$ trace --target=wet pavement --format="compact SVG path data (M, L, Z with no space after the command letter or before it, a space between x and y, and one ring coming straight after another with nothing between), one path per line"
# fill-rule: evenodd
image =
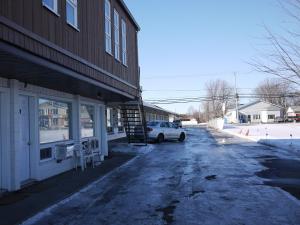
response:
M127 225L194 224L281 224L300 224L300 203L294 191L291 192L294 196L283 190L290 191L287 187L278 188L276 182L281 179L281 183L287 183L292 182L292 188L297 189L297 181L299 177L295 171L299 171L297 156L283 150L268 147L216 132L209 132L205 129L188 129L188 138L184 143L172 142L148 146L153 150L138 156L133 160L74 196L49 209L26 222L26 224L79 224ZM294 160L292 161L277 161L279 160ZM285 171L281 173L277 171Z

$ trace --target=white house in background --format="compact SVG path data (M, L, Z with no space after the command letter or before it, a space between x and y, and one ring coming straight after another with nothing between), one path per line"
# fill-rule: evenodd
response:
M300 106L290 106L287 110L287 116L290 117L299 117L300 115Z
M239 107L239 122L242 123L274 123L276 118L281 118L283 117L284 109L283 107L259 100ZM236 109L229 109L225 117L227 123L236 123Z
M181 119L182 125L183 126L193 126L198 125L198 123L196 119L194 118L183 118L185 119Z

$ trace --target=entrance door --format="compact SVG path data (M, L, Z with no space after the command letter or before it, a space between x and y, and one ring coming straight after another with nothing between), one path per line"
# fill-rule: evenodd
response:
M21 131L20 129L21 135L21 141L20 162L20 181L26 183L26 181L30 179L30 127L29 106L29 97L27 96L20 96L20 125Z

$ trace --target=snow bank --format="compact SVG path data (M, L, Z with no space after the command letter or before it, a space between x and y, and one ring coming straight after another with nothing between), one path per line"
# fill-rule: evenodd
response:
M244 138L267 145L295 151L300 152L300 124L289 124L267 124L245 125L225 125L223 131L230 134Z

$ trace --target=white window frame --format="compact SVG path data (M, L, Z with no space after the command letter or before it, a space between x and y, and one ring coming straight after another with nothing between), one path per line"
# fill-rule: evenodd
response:
M109 0L105 0L105 49L107 53L112 54L112 43L111 26L111 4Z
M117 109L118 119L118 127L123 127L122 120L121 109Z
M53 0L53 6L54 6L53 8L47 4L44 0L42 0L42 5L49 10L55 14L59 16L58 11L58 3L57 1L59 0Z
M65 140L60 140L49 142L40 142L40 126L38 126L38 131L39 133L38 138L39 144L40 146L44 146L51 145L55 143L61 143L72 142L74 138L73 136L74 136L72 127L73 125L73 105L72 101L64 99L58 98L49 97L41 95L43 96L37 96L37 110L39 110L39 101L40 99L45 100L62 103L67 104L68 106L69 111L67 112L69 113L68 117L68 121L69 127L68 126L69 134L69 138ZM38 112L38 121L40 116ZM49 112L48 110L47 114ZM39 125L39 120L38 123Z
M127 51L127 30L126 23L124 19L122 19L121 24L122 41L122 62L126 67L127 65L128 60Z
M97 110L96 109L96 105L92 104L88 102L80 102L80 110L79 114L80 126L80 139L81 141L84 140L91 138L97 137L96 136L96 114ZM93 136L85 137L82 136L82 132L81 115L81 107L84 106L88 106L93 107L94 118L93 119Z
M66 3L66 20L68 24L77 29L78 29L78 0L67 0ZM67 10L67 6L68 4L73 8L74 12L74 23L76 24L71 23L73 22L68 20Z
M108 107L107 110L107 119L106 117L107 121L107 127L112 127L112 108Z
M116 58L119 62L120 60L120 27L119 29L120 25L120 19L119 14L115 8L114 11L114 35L115 51L115 60Z

